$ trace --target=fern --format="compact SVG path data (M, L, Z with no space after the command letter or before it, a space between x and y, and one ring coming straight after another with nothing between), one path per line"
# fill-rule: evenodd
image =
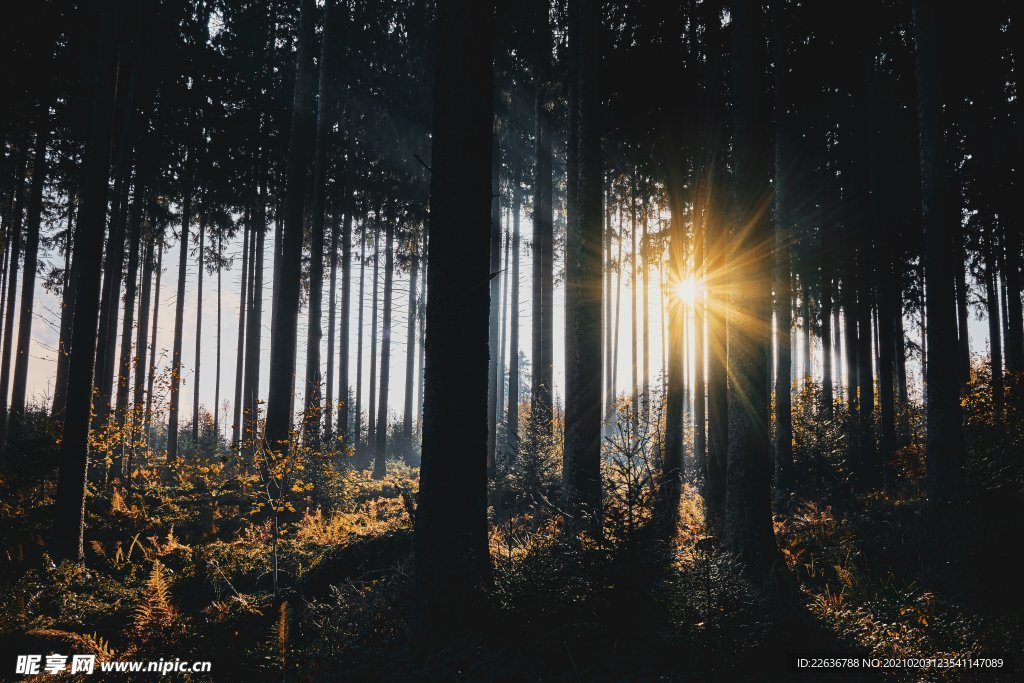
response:
M178 614L169 597L169 586L165 573L165 569L159 560L154 560L152 569L148 579L140 602L136 609L133 625L134 634L145 641L167 634L177 621Z

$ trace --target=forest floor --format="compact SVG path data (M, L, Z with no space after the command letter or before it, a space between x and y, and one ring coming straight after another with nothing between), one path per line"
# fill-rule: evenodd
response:
M775 526L787 590L767 592L751 584L707 532L700 495L694 486L685 486L675 538L659 541L650 530L650 498L610 475L604 539L568 539L545 494L510 514L494 511L513 508L503 487L523 484L510 475L492 490L493 605L476 638L428 654L411 654L405 646L405 620L411 606L411 508L417 486L415 470L394 462L383 481L341 467L328 501L302 496L317 478L291 486L297 497L280 506L277 591L273 575L274 521L255 489L229 485L235 478L220 458L196 459L174 466L142 459L130 488L93 483L88 501L85 565L52 562L45 547L54 487L48 454L34 461L14 457L0 480L0 648L7 676L17 653L88 652L113 660L183 659L212 661L212 680L714 681L719 680L1020 680L1009 670L990 677L960 668L896 668L801 672L790 670L787 655L848 653L885 659L1005 656L1024 666L1024 585L1017 548L1024 533L1024 497L1016 476L968 497L946 537L937 533L920 493L920 448L911 444L900 451L900 487L893 493L851 494L845 485L835 431L809 421L797 431L801 488L790 500L778 502ZM981 469L993 449L978 442L967 465ZM990 479L1003 480L1007 472L993 469Z

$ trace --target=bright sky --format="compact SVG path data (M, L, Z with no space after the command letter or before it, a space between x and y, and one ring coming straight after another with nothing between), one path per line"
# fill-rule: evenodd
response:
M49 403L52 396L56 350L59 334L59 299L43 289L37 278L35 319L32 332L33 348L29 369L28 400ZM223 245L226 257L234 257L232 267L222 273L221 423L229 434L234 386L240 280L241 235ZM403 408L408 312L408 273L397 272L394 283L391 349L391 419L399 419ZM216 275L205 274L200 403L207 411L213 406L215 389L217 292ZM187 298L184 311L182 421L191 420L195 358L197 263L190 255L186 286ZM171 354L179 245L173 244L164 252L157 348L158 367L168 367ZM633 293L627 264L624 280L613 279L613 321L615 291L621 293L616 391L625 392L630 388L630 321ZM531 256L528 244L532 229L528 212L521 215L520 299L520 348L529 360L531 347ZM663 364L660 270L652 266L650 274L650 368L653 385L661 375ZM266 241L263 304L261 398L266 398L269 364L270 336L269 331L273 276L272 231ZM554 335L554 389L560 397L564 383L564 282L555 283ZM364 351L363 368L364 406L369 379L369 353L372 295L369 287L373 264L367 268L367 290L364 300ZM354 376L356 366L358 268L352 268L350 367ZM987 353L987 324L971 314L970 334L973 353ZM305 339L308 311L303 309L299 318L298 370L305 367ZM325 262L324 335L320 361L326 374L327 323L329 271ZM63 265L63 256L43 249L39 258L43 264ZM821 375L820 342L815 344L813 361L816 377ZM907 334L912 338L919 339L919 326L907 319ZM339 264L336 292L340 317L341 269ZM297 383L296 407L302 406L302 382ZM802 335L796 334L796 358L801 358ZM383 289L384 271L382 258L378 286ZM687 361L692 386L693 351ZM909 370L919 376L919 364L912 362ZM511 274L511 264L502 264L505 273ZM630 247L627 232L623 247L628 251ZM352 250L357 256L359 248L357 241ZM638 335L642 335L642 323L638 321Z

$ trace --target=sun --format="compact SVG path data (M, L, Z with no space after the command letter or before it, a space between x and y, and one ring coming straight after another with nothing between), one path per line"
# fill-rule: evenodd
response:
M697 278L690 277L676 282L674 286L674 293L678 300L691 305L703 295L703 282Z

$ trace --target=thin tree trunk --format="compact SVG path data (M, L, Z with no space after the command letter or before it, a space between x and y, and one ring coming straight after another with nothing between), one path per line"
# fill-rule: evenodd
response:
M324 411L324 429L328 450L333 451L335 425L333 420L334 416L335 398L334 394L335 382L335 335L336 313L337 257L339 223L336 208L332 217L329 254L330 259L329 264L328 313L327 349L326 391Z
M153 323L150 346L150 351L146 397L145 420L145 426L148 432L151 423L154 385L155 378L159 311L161 307L160 295L162 267L163 239L160 239L156 269L156 278L153 311Z
M242 257L240 279L239 309L236 346L234 395L232 429L232 444L235 449L240 447L242 436L242 414L245 350L245 332L246 314L251 294L251 285L248 277L249 265L249 247L252 218L256 208L249 207L243 229Z
M309 309L307 331L304 401L304 430L307 443L317 443L321 430L321 391L320 346L323 335L322 327L323 269L325 203L325 186L328 162L327 156L328 130L332 120L333 108L330 99L330 79L328 67L333 42L331 34L331 10L334 0L326 0L324 4L323 29L319 67L318 99L319 105L316 124L312 176L313 184L310 229Z
M351 282L353 203L349 186L342 232L342 289L339 360L339 400L341 401L338 414L338 434L341 439L341 447L348 447L353 443L351 439L350 414L351 387L350 370L350 342ZM355 414L358 422L358 407ZM360 314L362 309L360 300Z
M990 223L984 237L985 243L984 249L985 267L984 279L988 317L990 357L989 361L994 413L997 420L1001 419L1004 389L1003 385L1001 332L999 304L995 274L997 266L995 262L992 240L993 228Z
M535 168L534 191L532 319L532 344L531 419L535 433L541 438L551 438L553 407L552 380L553 328L552 303L553 273L552 172L551 113L548 105L551 98L551 34L549 23L547 0L534 0L533 10L535 46L533 70L535 106Z
M501 155L496 136L492 136L491 187L491 207L489 265L490 269L489 282L489 358L487 408L487 426L488 430L487 449L487 464L489 476L493 477L495 473L495 455L497 435L498 393L498 385L500 381L498 360L499 332L500 282L498 278L500 269L501 237L500 175L501 167Z
M355 405L353 439L353 444L360 457L358 462L362 461L361 454L358 453L362 446L361 436L362 426L362 393L364 318L364 299L366 260L367 227L364 219L361 237L361 246L359 266L360 274L359 285L357 335L357 359Z
M172 360L169 412L167 434L167 460L174 461L178 456L178 433L180 401L180 385L182 369L181 356L183 337L184 310L189 234L191 219L192 196L190 160L186 160L186 176L183 201L179 253L177 291L175 309L175 321Z
M221 436L220 427L220 398L221 376L222 344L222 265L223 255L222 234L218 228L217 237L217 320L216 345L215 384L215 395L213 415L214 421L215 447L219 449Z
M49 101L41 103L35 144L31 188L26 225L25 257L17 349L13 379L9 433L16 438L21 436L25 409L34 299L44 184L47 171L46 160L46 150L50 134ZM0 452L6 448L6 443L1 443Z
M381 338L381 356L379 404L377 415L378 419L375 437L373 477L378 480L386 476L386 452L388 429L388 399L390 379L391 331L394 267L394 234L395 228L393 222L389 221L386 227L385 252L385 272L383 314Z
M411 248L410 262L409 303L407 323L406 356L406 368L402 436L401 442L406 463L411 465L413 461L412 456L412 427L414 407L413 402L415 378L416 344L416 319L417 281L419 262L419 257L417 241L413 240Z
M519 388L520 375L519 356L519 317L520 295L519 279L520 261L520 218L522 195L520 172L518 167L515 172L512 194L512 253L510 305L508 407L506 423L507 443L510 454L514 457L518 453L519 439L519 405L520 401Z
M11 363L14 344L14 325L21 249L22 231L21 219L24 212L25 196L23 181L26 167L25 156L19 153L21 160L19 164L18 183L16 187L16 202L9 239L10 249L6 298L4 309L2 356L0 360L0 455L6 451L9 410L8 398L11 382Z
M376 392L377 382L377 344L378 340L377 325L377 317L379 305L378 292L380 254L379 249L379 224L382 220L378 209L377 220L378 226L374 233L374 263L372 281L373 296L370 322L371 328L370 353L370 370L369 374L367 438L363 465L364 469L368 464L368 459L376 445L376 406L377 396Z
M137 291L138 269L141 247L142 215L146 189L137 177L129 218L129 253L128 272L125 283L124 316L122 323L119 359L117 377L116 407L115 412L118 426L123 427L127 416L129 397L129 387L132 358L132 349L131 342L134 323L135 301Z
M257 189L257 204L255 208L255 219L249 245L248 308L245 317L246 326L245 335L245 360L243 394L242 438L251 444L247 450L251 453L259 438L259 386L260 378L263 299L264 266L267 226L266 214L267 190L265 178Z
M197 286L197 306L195 336L195 361L193 387L192 425L192 448L195 455L199 455L200 419L200 379L202 347L202 323L205 240L205 223L206 217L205 212L200 214L199 220Z

